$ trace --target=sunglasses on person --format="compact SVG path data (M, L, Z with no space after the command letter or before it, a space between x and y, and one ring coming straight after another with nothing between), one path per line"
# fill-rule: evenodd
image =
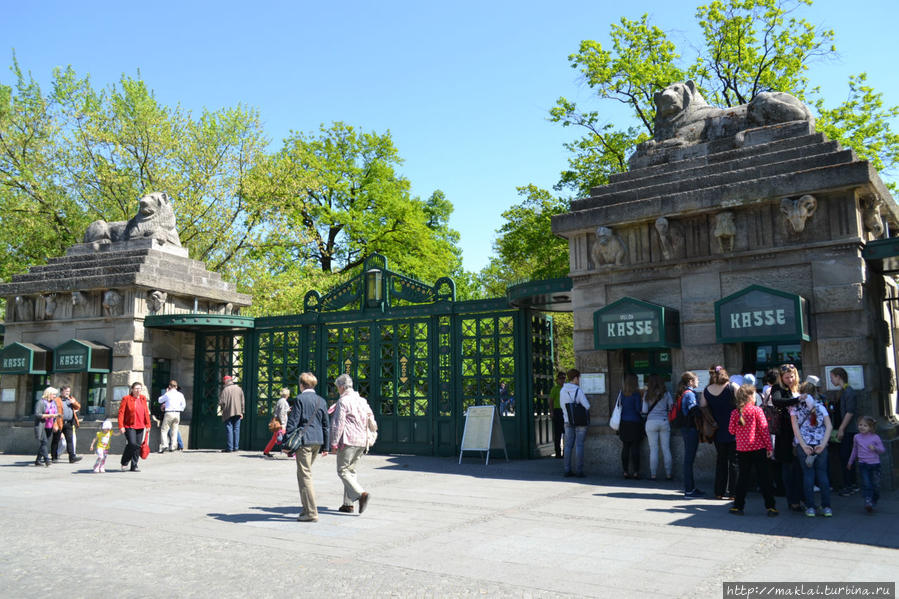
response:
M783 373L789 371L795 371L796 369L795 365L791 364L784 364L780 366L780 372Z

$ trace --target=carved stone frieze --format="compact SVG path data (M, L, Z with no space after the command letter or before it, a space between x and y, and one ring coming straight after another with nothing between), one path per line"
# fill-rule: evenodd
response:
M597 228L596 233L596 239L593 245L592 252L593 263L598 267L602 265L623 265L627 254L627 248L625 242L608 227L602 226Z
M806 194L797 199L793 199L785 198L781 200L781 211L785 216L790 230L795 233L800 233L804 230L806 222L815 212L817 208L817 201L814 196Z
M719 248L722 253L728 253L733 252L735 243L736 233L736 226L733 212L725 211L715 215L712 233L719 243Z
M116 290L112 289L107 291L103 295L102 304L104 316L110 317L122 315L123 296Z

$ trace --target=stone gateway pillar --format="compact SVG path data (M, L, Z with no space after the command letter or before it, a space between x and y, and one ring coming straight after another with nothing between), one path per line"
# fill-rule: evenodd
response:
M165 193L151 193L140 199L136 217L122 222L95 221L88 227L83 243L72 245L63 257L51 258L46 265L36 266L0 285L0 295L7 299L4 342L0 363L0 450L32 449L31 420L35 400L47 385L69 385L82 406L80 417L88 423L117 416L119 401L133 381L142 383L150 400L155 401L171 377L178 381L189 403L182 420L182 435L186 438L192 409L195 343L193 332L145 329L143 320L149 315L208 314L236 313L251 303L250 296L236 292L235 286L205 268L204 263L191 259L180 241L170 200ZM91 438L79 436L79 451L85 452Z
M656 96L655 138L637 147L626 172L617 174L587 197L572 202L570 212L552 218L553 233L569 239L576 365L582 373L605 373L608 381L606 393L590 398L595 412L588 442L591 470L619 474L618 441L606 424L625 373L662 375L674 388L684 371L695 371L704 385L710 367L721 364L732 374L752 373L760 383L765 371L785 363L796 364L802 377L818 375L825 393L836 397L827 375L835 366L846 369L861 397L858 412L878 417L878 432L891 444L896 438L896 353L899 316L891 299L899 296L894 276L886 272L881 261L866 258L866 247L899 227L899 206L870 164L817 131L809 110L789 94L763 93L744 106L721 109L707 105L692 82L674 84ZM884 459L885 485L892 486L897 474L888 451ZM682 443L676 433L671 439L676 473L679 469ZM676 314L676 333L658 334L657 327L671 324ZM714 472L701 454L695 470Z

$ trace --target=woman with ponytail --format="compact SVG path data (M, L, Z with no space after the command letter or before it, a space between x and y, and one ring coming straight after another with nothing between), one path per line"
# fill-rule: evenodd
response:
M773 455L773 448L766 418L763 411L755 405L755 387L751 384L743 384L735 393L735 408L730 415L728 431L736 437L737 460L739 465L735 501L729 512L736 515L742 515L752 470L756 472L757 480L762 492L768 516L773 517L778 515L769 476L769 468L765 459Z

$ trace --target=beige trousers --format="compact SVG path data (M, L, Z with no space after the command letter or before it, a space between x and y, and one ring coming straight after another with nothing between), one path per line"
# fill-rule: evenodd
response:
M352 505L362 494L364 490L357 480L355 468L356 464L364 453L364 447L346 446L338 450L337 459L337 473L344 485L344 494L343 505Z
M172 450L177 449L177 438L180 420L180 412L165 412L161 426L160 437L160 449L166 449L170 447ZM171 443L168 442L171 436Z
M311 467L320 451L320 445L312 445L310 446L303 446L299 448L295 455L297 467L297 479L301 504L306 515L313 517L318 517L314 488L311 471Z

